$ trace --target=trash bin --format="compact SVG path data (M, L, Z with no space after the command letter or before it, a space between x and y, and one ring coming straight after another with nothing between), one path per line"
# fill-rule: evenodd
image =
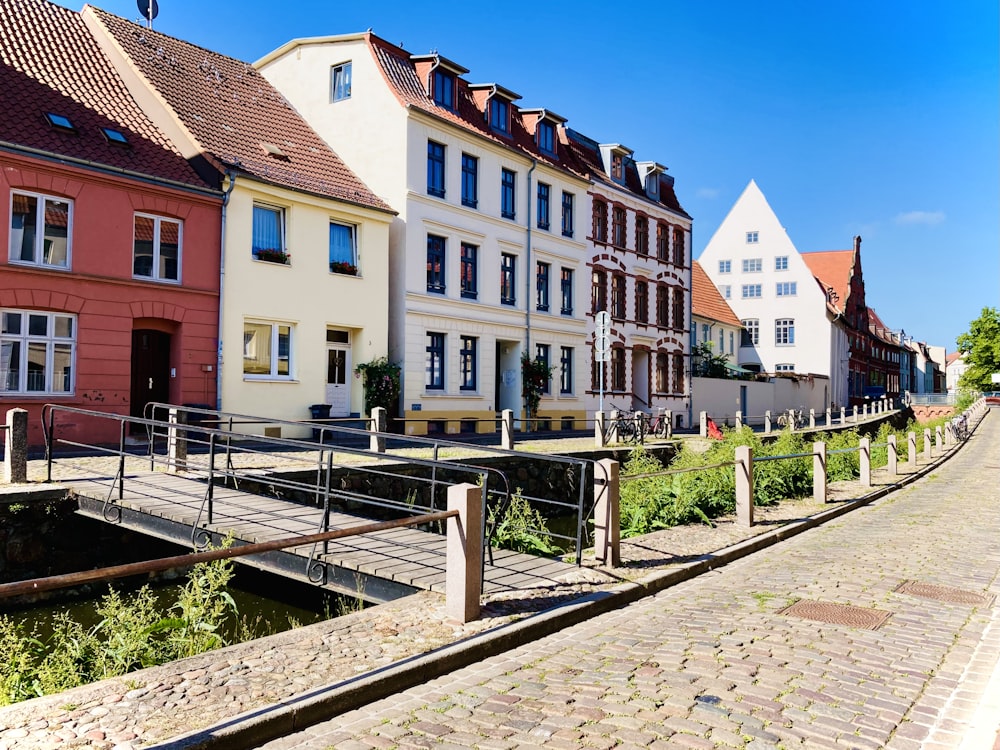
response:
M310 413L312 420L325 420L330 418L331 404L314 404L309 406ZM322 433L320 428L313 428L312 433L313 440L320 440Z

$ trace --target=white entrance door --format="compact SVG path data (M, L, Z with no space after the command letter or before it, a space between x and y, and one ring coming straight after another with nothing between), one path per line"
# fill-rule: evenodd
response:
M350 347L327 344L327 370L326 397L325 402L331 405L331 417L345 417L350 415L350 390L349 375L351 367L350 362Z

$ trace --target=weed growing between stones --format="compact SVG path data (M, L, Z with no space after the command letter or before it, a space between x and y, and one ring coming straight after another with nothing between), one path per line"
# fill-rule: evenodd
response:
M562 550L553 543L546 521L540 512L532 506L521 494L521 487L511 497L511 501L504 515L499 518L496 510L491 508L488 515L488 525L495 530L491 542L499 547L522 553L549 555L559 554Z

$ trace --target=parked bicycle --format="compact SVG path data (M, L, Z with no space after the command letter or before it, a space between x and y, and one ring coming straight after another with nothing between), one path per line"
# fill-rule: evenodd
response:
M657 438L664 439L670 437L671 427L666 414L661 411L658 414L648 421L647 433Z
M952 431L956 440L963 441L967 440L970 434L966 415L962 414L952 420Z
M783 428L790 425L793 430L800 429L805 427L806 421L800 408L797 412L793 411L789 413L783 413L778 416L777 421L779 428Z
M639 443L643 442L648 429L647 416L642 412L619 411L617 417L609 424L606 439L610 439L611 435L615 435L618 442Z

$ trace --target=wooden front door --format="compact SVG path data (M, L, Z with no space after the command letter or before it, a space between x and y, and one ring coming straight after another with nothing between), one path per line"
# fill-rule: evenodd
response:
M149 402L169 402L170 352L170 334L152 330L136 329L132 335L130 415L142 418L145 405ZM166 414L157 414L156 418L166 419Z

